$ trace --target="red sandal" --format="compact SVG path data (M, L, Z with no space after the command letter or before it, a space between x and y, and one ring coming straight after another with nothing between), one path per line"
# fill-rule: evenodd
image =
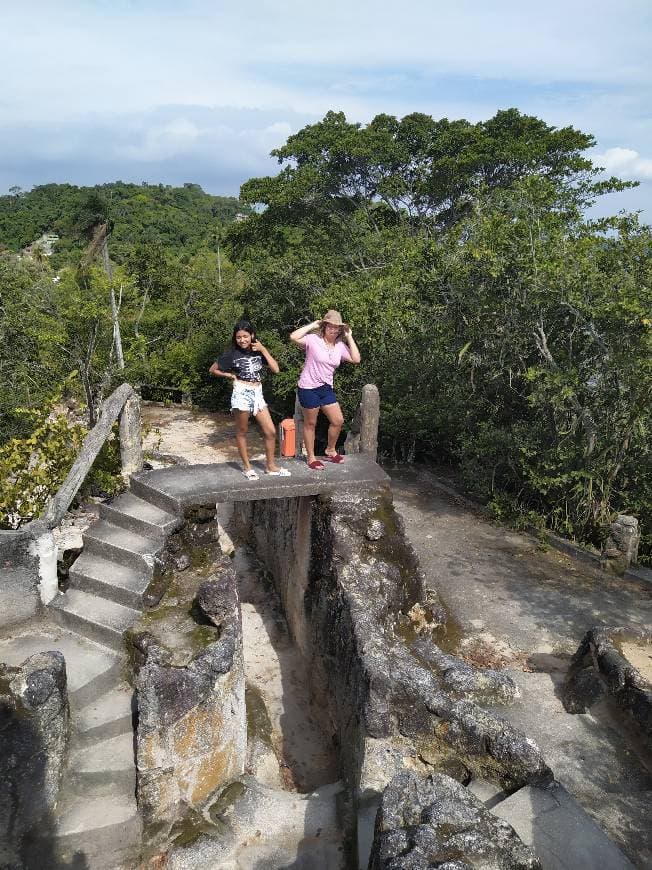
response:
M319 460L316 459L308 463L308 467L313 470L323 470L325 467L323 463Z
M324 458L328 461L336 464L340 464L344 461L344 457L340 454L336 454L332 456L326 454Z

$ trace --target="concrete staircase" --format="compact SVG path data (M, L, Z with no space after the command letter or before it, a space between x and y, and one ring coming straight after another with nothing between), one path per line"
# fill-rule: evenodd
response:
M162 550L167 537L179 524L178 518L127 491L111 503L100 507L100 519L83 534L84 550L71 569L69 589L54 600L49 609L55 621L83 643L91 643L108 666L102 673L70 693L72 721L72 734L68 765L60 795L56 833L57 851L64 866L78 866L73 862L84 860L87 870L104 870L135 866L141 837L141 826L135 800L136 771L134 763L132 693L125 681L127 665L123 634L138 618L142 610L143 596L152 578L156 554ZM65 656L69 672L76 664Z
M100 520L83 534L84 550L71 569L69 591L51 603L52 614L59 623L95 641L118 651L124 651L122 635L136 620L142 608L143 596L153 575L155 554L162 549L167 535L179 525L176 517L127 491L109 505L100 505Z

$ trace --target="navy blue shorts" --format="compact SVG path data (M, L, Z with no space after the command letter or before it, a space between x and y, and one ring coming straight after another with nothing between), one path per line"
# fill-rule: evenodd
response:
M301 408L312 409L337 403L337 399L333 388L329 385L324 384L316 388L298 388L298 396Z

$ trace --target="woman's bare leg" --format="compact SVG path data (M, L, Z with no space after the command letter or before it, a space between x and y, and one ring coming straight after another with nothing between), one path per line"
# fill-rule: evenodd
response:
M235 419L236 431L236 442L240 457L245 471L249 470L251 467L249 460L247 444L247 436L249 416L249 411L233 410L233 414Z
M255 420L261 430L264 440L266 460L266 469L270 472L279 470L275 460L276 432L275 427L268 408L264 408L255 415Z
M337 454L336 444L344 423L344 418L339 403L333 403L320 408L325 414L329 422L327 445L325 452L327 456L333 456Z
M307 462L309 463L315 460L314 448L315 440L315 431L316 423L319 411L319 408L302 408L303 420L303 440L306 448L307 456Z

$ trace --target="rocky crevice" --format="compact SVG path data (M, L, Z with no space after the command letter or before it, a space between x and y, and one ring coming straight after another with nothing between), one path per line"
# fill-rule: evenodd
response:
M510 679L500 673L475 669L442 651L433 640L446 615L434 595L426 593L413 551L405 539L400 518L394 513L388 489L280 502L261 502L235 506L239 523L253 538L258 556L268 566L285 607L291 633L310 665L313 699L322 712L323 723L339 747L341 775L348 792L347 828L352 850L356 837L360 846L363 828L393 775L402 771L446 771L465 784L475 777L495 782L501 789L514 790L526 784L551 782L552 774L535 744L505 721L480 707L477 702L509 703L516 691ZM407 642L401 627L411 613L419 624Z

